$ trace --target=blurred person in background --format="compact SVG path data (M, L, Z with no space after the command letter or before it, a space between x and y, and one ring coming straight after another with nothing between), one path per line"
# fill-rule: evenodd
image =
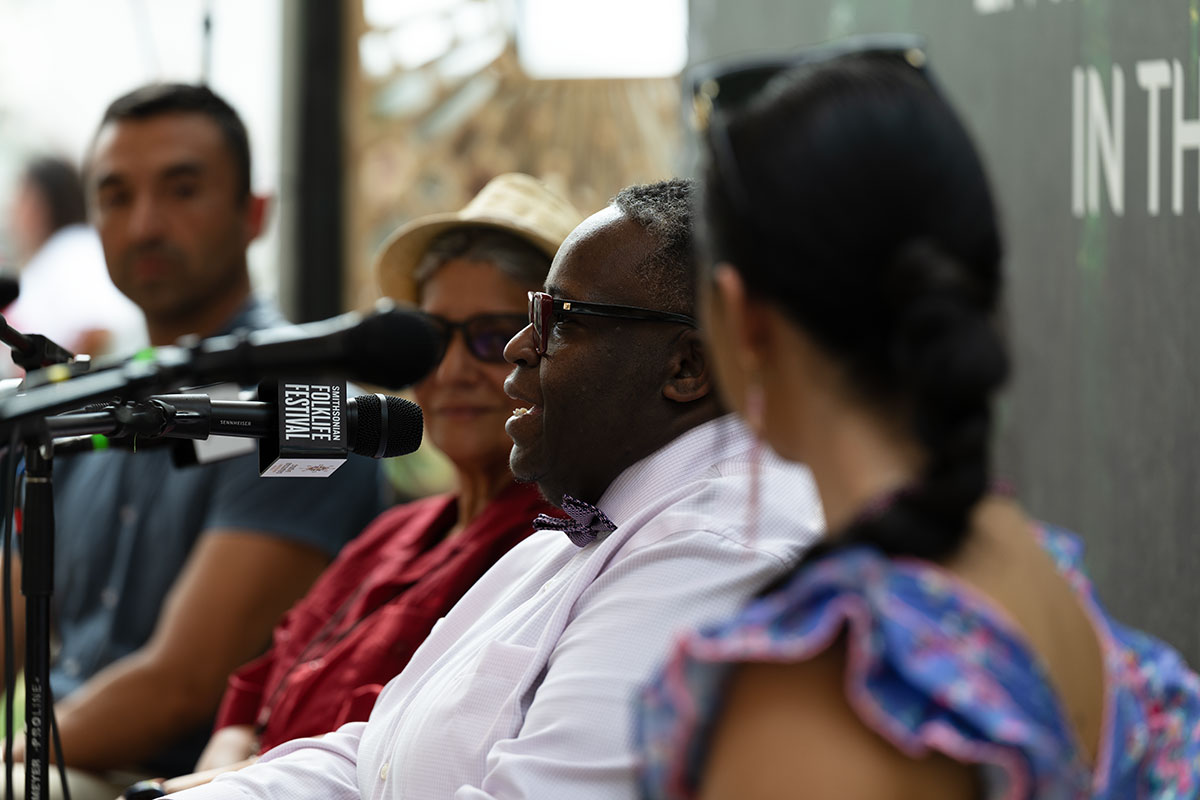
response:
M217 774L247 765L260 753L294 738L324 734L349 721L366 720L383 685L400 672L433 626L501 555L532 532L534 518L553 510L533 484L517 484L507 463L512 445L503 425L518 405L502 388L510 369L503 352L507 342L527 324L527 292L541 288L554 254L565 237L581 220L580 213L537 180L519 173L495 177L463 211L424 217L405 225L387 242L377 264L381 288L391 298L419 306L445 336L440 366L414 388L431 440L456 468L457 490L398 506L384 513L350 544L276 629L272 649L231 676L213 735L196 768L201 772L165 782L169 792L206 782Z
M987 176L969 136L926 70L924 51L912 36L851 41L775 62L716 66L696 76L698 121L707 120L703 193L707 329L725 396L778 453L812 468L831 531L792 573L731 621L685 638L646 700L642 718L646 798L921 798L932 800L1195 797L1200 790L1200 681L1171 647L1108 618L1084 574L1081 542L1067 531L1031 520L1011 495L988 477L993 402L1008 372L1008 356L995 319L1001 302L1001 237Z
M168 447L133 451L113 449L55 459L56 554L53 614L59 645L50 675L64 757L74 798L111 797L135 779L191 770L205 742L230 672L265 650L280 615L300 598L340 548L380 511L377 462L352 455L332 476L312 480L260 478L256 453L192 467L175 467ZM91 218L99 234L112 281L144 311L151 345L167 345L187 334L205 336L287 324L278 311L251 291L245 251L264 225L265 201L251 192L248 133L234 110L207 87L156 83L118 98L108 107L91 146L85 177ZM18 651L24 645L24 608L16 608ZM24 739L17 740L13 755L23 761Z
M145 321L139 308L115 288L105 266L104 255L97 233L86 224L84 189L77 169L69 161L55 157L40 157L29 162L21 173L9 213L9 231L20 265L18 298L2 311L9 325L22 333L40 333L71 352L85 354L129 353L146 344ZM17 376L22 371L12 363L10 352L6 346L0 354L0 373Z

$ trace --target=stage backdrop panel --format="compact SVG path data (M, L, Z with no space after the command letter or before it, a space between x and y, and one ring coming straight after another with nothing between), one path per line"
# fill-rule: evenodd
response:
M741 0L691 0L690 60L798 46L854 33L915 30L928 38L931 63L940 83L965 116L988 163L1003 215L1008 255L1008 326L1017 369L1001 410L1000 473L1012 478L1033 515L1078 531L1088 546L1088 565L1107 605L1118 617L1173 642L1193 665L1200 664L1200 578L1200 421L1200 349L1195 308L1200 297L1200 95L1197 0L843 0Z

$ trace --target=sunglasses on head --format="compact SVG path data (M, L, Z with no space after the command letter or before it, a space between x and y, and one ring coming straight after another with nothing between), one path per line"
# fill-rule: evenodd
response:
M708 140L714 165L733 202L743 211L750 210L749 195L741 179L732 145L728 137L727 118L745 107L777 76L796 68L824 63L844 56L859 55L883 59L893 59L915 70L929 81L924 39L913 34L880 34L851 37L837 42L809 47L784 55L721 61L698 65L689 70L686 80L691 89L692 105L691 126Z
M668 322L682 324L695 328L697 324L693 318L687 315L638 307L560 299L544 292L528 292L529 303L528 322L533 327L535 352L540 356L546 353L551 328L556 318L572 314L642 321Z
M504 349L508 342L529 323L521 313L487 313L474 315L460 322L454 322L440 316L421 312L437 332L440 348L437 358L438 364L443 359L456 332L461 330L467 351L475 358L486 363L505 363Z

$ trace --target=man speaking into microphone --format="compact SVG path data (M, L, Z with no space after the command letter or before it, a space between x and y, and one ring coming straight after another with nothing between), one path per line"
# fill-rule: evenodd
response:
M709 354L695 327L695 260L691 244L689 184L679 180L626 189L608 207L577 226L558 251L542 292L530 293L529 324L508 342L504 355L514 367L505 390L521 407L507 420L513 473L565 510L570 519L538 518L535 533L504 555L441 620L404 668L381 692L367 722L351 722L324 736L284 742L247 768L178 795L183 800L248 798L291 800L435 798L462 800L631 800L636 796L633 700L657 669L677 634L740 607L793 562L823 523L809 472L756 446L753 432L724 410L714 391Z
M55 476L56 550L54 616L61 645L50 677L73 798L113 797L134 778L189 771L203 746L229 672L264 650L278 616L298 599L342 545L367 524L381 506L376 463L354 455L331 476L318 480L261 478L255 453L196 467L174 468L168 448L137 451L108 451L58 459ZM152 345L168 345L187 334L206 336L286 324L279 312L252 294L245 251L264 226L264 199L252 194L248 134L234 109L206 87L151 84L111 103L93 141L86 173L90 217L99 232L113 283L144 311ZM23 633L23 609L17 608L18 635Z

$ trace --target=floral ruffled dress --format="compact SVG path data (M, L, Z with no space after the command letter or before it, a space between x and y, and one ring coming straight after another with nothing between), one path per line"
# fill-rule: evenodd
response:
M915 559L890 559L870 547L848 547L797 573L785 586L755 601L730 623L683 638L658 681L644 693L638 731L643 753L642 790L647 799L695 797L725 680L737 662L794 662L814 657L845 632L849 701L863 721L901 750L916 757L933 749L982 768L989 800L1054 800L1151 798L1169 800L1200 797L1200 681L1175 651L1160 641L1112 621L1100 607L1082 567L1082 547L1073 535L1045 526L1037 534L1083 602L1104 648L1106 673L1104 733L1094 765L1085 760L1045 675L1014 623L1000 608L938 566Z

